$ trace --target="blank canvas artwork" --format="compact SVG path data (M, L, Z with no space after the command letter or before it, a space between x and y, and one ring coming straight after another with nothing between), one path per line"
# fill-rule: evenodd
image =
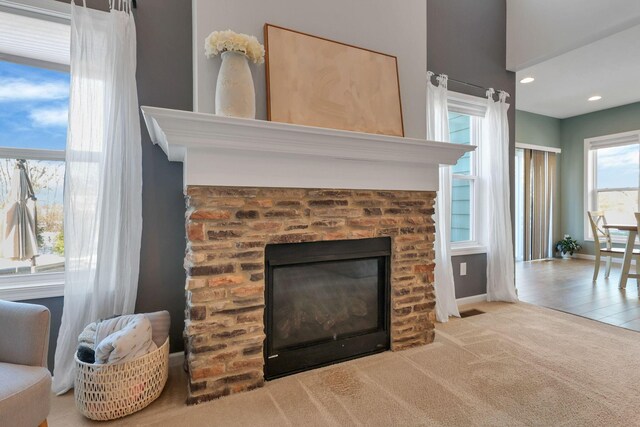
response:
M397 62L396 57L267 24L265 29L268 117L270 121L404 137Z

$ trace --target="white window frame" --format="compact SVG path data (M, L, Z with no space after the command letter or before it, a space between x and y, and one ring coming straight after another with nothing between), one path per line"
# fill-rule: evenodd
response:
M480 213L480 205L479 201L482 200L482 187L481 180L482 172L479 163L479 153L481 149L482 122L486 114L486 99L465 94L449 91L448 96L448 111L454 112L471 116L471 144L475 142L477 146L476 150L472 152L471 175L464 175L452 174L452 179L460 179L472 182L471 201L471 219L470 223L471 233L471 240L458 242L451 242L451 252L452 256L456 256L486 253L488 249L479 241L477 231L481 222Z
M54 273L41 273L0 276L0 299L12 301L19 301L63 296L64 290L64 271ZM65 3L47 0L0 0L0 11L66 24L70 24L71 6ZM10 158L32 160L52 160L65 161L65 150L29 149L0 147L0 158ZM27 54L23 57L3 55L0 51L0 60L7 61L45 68L68 71L70 66L62 64L56 64L30 59Z
M588 138L584 139L584 189L583 204L585 215L583 215L583 219L584 241L594 241L589 222L586 216L586 211L597 210L597 177L596 156L593 155L595 150L599 148L604 148L617 147L635 144L640 144L640 130L633 131ZM612 242L622 244L626 242L626 237L612 236ZM639 190L635 187L629 188L609 188L598 190L601 191L632 190Z
M62 296L64 289L64 272L49 273L16 274L0 276L0 299L12 301L18 301L43 298L48 298ZM53 161L65 161L65 150L29 149L20 148L0 147L0 158Z

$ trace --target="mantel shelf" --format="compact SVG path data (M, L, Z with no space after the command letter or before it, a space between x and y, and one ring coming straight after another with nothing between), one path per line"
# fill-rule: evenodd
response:
M413 190L436 190L438 165L453 165L464 153L474 150L474 146L296 125L258 120L225 117L208 114L143 106L142 112L153 143L158 144L167 155L169 160L184 162L184 185L213 185L327 188L355 188Z

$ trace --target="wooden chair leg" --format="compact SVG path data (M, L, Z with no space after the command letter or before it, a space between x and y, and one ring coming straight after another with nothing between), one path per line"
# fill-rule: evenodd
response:
M594 282L597 281L600 265L600 253L596 254L594 269L593 280Z
M46 419L40 423L38 427L48 427L47 419Z
M606 269L605 278L609 278L611 267L612 262L612 258L610 255L607 259L606 265Z

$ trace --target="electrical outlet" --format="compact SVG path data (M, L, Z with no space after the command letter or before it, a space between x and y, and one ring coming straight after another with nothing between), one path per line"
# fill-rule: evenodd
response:
M460 263L460 276L465 276L467 273L467 266L466 262L462 262L464 263Z

